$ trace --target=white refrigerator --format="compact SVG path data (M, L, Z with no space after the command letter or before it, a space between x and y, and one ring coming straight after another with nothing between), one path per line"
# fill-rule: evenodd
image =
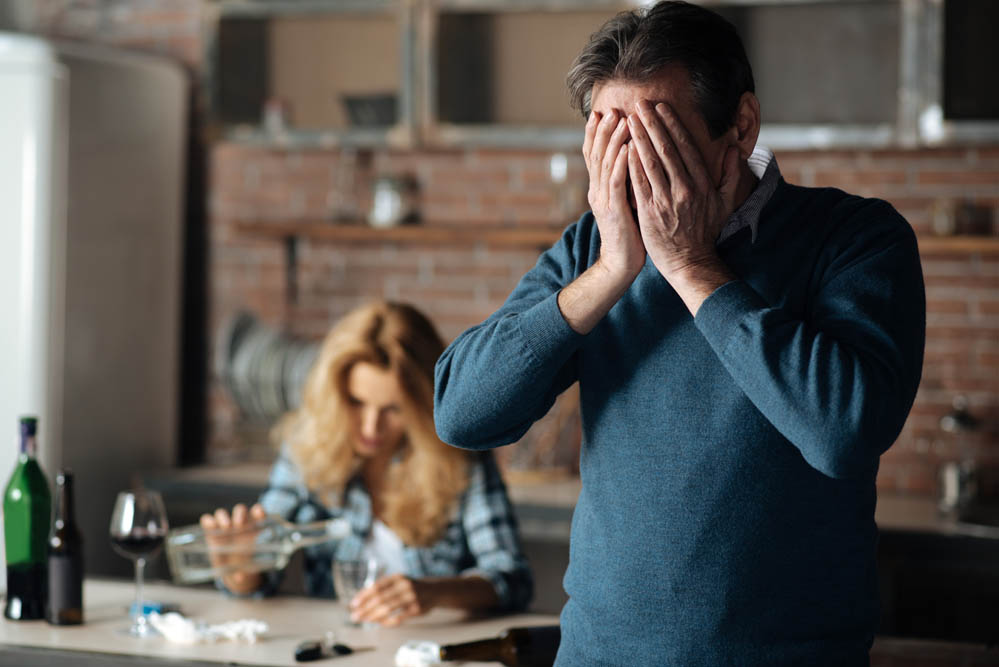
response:
M87 574L128 570L108 545L108 525L116 491L127 487L136 472L176 464L178 425L182 236L188 80L181 68L164 59L87 45L55 42L28 35L0 32L0 475L5 485L17 457L17 416L38 414L40 461L51 483L59 467L72 468L76 477L76 515L84 535Z

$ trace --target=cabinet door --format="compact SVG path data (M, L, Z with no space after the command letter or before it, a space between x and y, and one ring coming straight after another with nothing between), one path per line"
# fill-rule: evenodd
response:
M410 125L412 116L412 77L410 72L412 19L409 5L377 2L367 6L320 4L315 11L296 10L293 3L224 4L218 23L213 72L214 116L229 129L240 128L241 134L280 135L317 138L325 135L342 138L385 135L390 128Z
M593 32L624 6L606 6L594 8L585 3L558 5L546 9L508 10L442 6L430 19L431 44L426 61L429 85L424 116L427 122L425 133L430 142L459 143L506 143L526 145L577 145L582 139L583 118L569 106L566 78L570 66Z

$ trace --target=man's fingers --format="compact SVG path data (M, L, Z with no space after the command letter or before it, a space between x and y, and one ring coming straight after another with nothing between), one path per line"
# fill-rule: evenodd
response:
M668 200L670 196L670 184L658 154L652 144L651 140L644 123L633 113L629 118L631 129L632 143L640 160L649 189L647 196L654 197L658 200Z
M613 186L612 182L612 176L619 157L621 152L621 148L628 136L628 126L626 120L622 117L618 122L606 148L601 170L602 193L606 200L610 199Z
M639 227L642 228L642 221L648 219L651 214L649 209L652 198L652 190L638 152L638 149L633 142L630 147L628 159L629 176L635 195Z
M595 131L600 119L600 114L592 110L585 125L584 140L582 151L585 163L589 166L591 164L590 155L594 139Z
M255 503L250 509L250 518L255 521L260 521L266 518L266 511L260 503Z
M671 106L665 103L656 104L655 110L666 129L678 156L683 166L699 192L708 192L713 187L703 158L692 137Z
M628 199L627 189L628 177L628 167L629 145L624 144L619 147L611 174L609 179L610 183L609 192L609 201L613 202L620 210L630 210Z
M608 143L617 125L618 115L613 110L602 118L596 129L593 143L590 155L591 160L590 179L600 179L601 167L605 158L605 154Z
M689 177L675 145L666 128L659 116L647 100L642 100L636 104L640 123L649 137L651 145L668 179L673 193L689 184ZM648 166L645 154L642 161ZM652 180L653 187L657 186L656 181Z
M202 529L206 531L211 531L216 529L216 524L215 520L214 515L207 513L201 515L199 522Z

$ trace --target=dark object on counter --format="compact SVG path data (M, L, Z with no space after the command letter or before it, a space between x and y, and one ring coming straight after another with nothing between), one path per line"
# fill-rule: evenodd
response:
M395 125L397 117L397 99L395 93L342 95L341 99L346 108L351 125L355 127L383 127Z
M83 540L75 519L72 470L62 470L56 477L57 496L56 512L48 544L48 590L46 620L53 625L78 625L84 622L83 605Z
M345 644L320 640L311 640L300 643L295 650L295 660L298 662L306 662L319 660L326 657L336 657L353 654L355 650Z
M518 627L506 630L496 638L441 646L440 651L440 659L446 661L497 661L508 667L551 667L554 663L560 642L560 626L548 626Z
M34 416L20 417L20 450L17 463L6 487L3 503L4 535L7 575L7 592L4 614L7 619L25 620L42 619L45 615L46 579L47 575L46 560L48 535L51 518L51 497L47 480L36 458L36 439L38 420Z

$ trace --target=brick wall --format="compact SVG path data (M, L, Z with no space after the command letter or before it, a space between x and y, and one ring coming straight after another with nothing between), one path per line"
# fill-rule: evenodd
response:
M211 334L225 318L240 307L255 311L266 321L303 337L318 338L336 318L366 298L381 297L410 300L432 315L447 339L491 312L538 256L535 248L510 249L474 244L462 248L390 244L335 244L302 240L298 247L298 300L288 303L284 250L280 242L237 235L232 226L237 219L281 220L328 217L337 183L339 156L335 151L291 152L261 150L220 143L211 154ZM923 251L928 304L928 336L924 377L912 414L899 441L884 457L878 484L884 489L933 494L938 464L966 456L999 468L999 255L987 253ZM973 147L918 151L836 151L779 153L787 180L806 185L831 185L891 201L925 238L929 234L936 205L949 198L963 204L967 219L995 223L999 206L999 147ZM372 174L397 171L414 174L421 185L421 209L427 222L469 225L534 225L564 220L548 180L547 153L527 151L425 151L410 153L378 151L361 161L356 198L365 208ZM17 15L22 30L164 54L196 70L202 65L205 4L200 0L20 0ZM216 458L245 455L246 445L232 437L240 415L210 376L210 455ZM979 433L962 437L942 433L938 423L959 393L969 398L971 412L985 421ZM514 466L570 466L574 453L568 434L555 453L522 448L506 453ZM573 155L569 178L578 188L568 196L580 209L585 172Z
M300 239L297 258L297 302L287 302L285 254L281 242L238 234L233 225L238 220L328 219L341 156L335 151L276 151L220 142L213 150L211 211L213 328L239 307L254 309L269 323L304 337L319 338L340 315L367 299L381 297L411 301L432 316L448 340L493 311L537 258L539 248L501 248L478 243L437 247L404 243L346 243ZM928 307L928 336L924 377L913 412L897 444L883 457L878 486L884 490L934 494L939 463L969 457L986 466L999 466L999 259L995 252L923 250ZM922 239L930 237L935 212L947 201L957 202L959 222L994 223L999 211L999 148L972 147L909 151L782 151L777 156L788 181L805 185L829 185L891 201L913 225ZM417 178L425 224L495 225L508 226L550 224L559 220L556 193L547 176L549 152L481 150L401 152L380 150L356 160L357 205L366 209L372 177L384 173L407 173ZM504 452L509 467L571 467L576 451L563 437L558 453L539 454L532 444ZM238 416L214 385L212 453L220 458L234 453L233 425ZM958 394L969 398L971 412L984 421L976 435L956 436L942 432L938 424ZM569 160L577 213L584 208L585 169L574 154Z
M107 44L139 51L167 55L192 68L199 66L203 59L202 18L205 10L203 0L4 0L23 8L17 15L21 22L20 29L31 32L69 39L76 39Z

